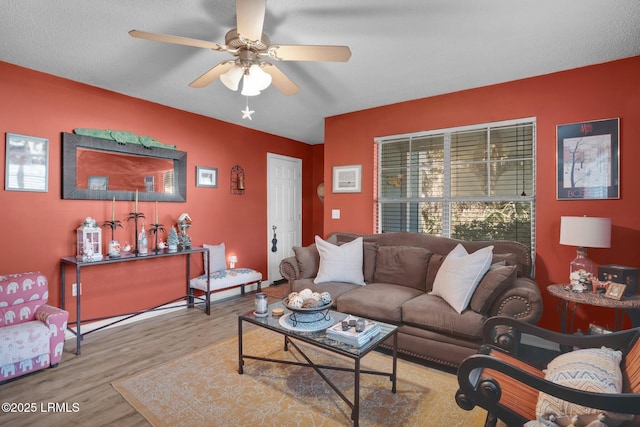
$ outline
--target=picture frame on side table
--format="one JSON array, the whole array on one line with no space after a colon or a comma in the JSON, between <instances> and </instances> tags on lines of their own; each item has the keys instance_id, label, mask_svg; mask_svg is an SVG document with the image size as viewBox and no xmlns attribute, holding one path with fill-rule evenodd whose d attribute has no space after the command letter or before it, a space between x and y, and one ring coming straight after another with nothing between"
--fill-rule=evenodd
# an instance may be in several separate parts
<instances>
[{"instance_id":1,"label":"picture frame on side table","mask_svg":"<svg viewBox=\"0 0 640 427\"><path fill-rule=\"evenodd\" d=\"M218 169L209 167L197 166L196 169L196 187L201 187L218 188Z\"/></svg>"},{"instance_id":2,"label":"picture frame on side table","mask_svg":"<svg viewBox=\"0 0 640 427\"><path fill-rule=\"evenodd\" d=\"M49 139L12 133L6 133L5 189L11 191L21 191L48 192L48 169L49 143Z\"/></svg>"},{"instance_id":3,"label":"picture frame on side table","mask_svg":"<svg viewBox=\"0 0 640 427\"><path fill-rule=\"evenodd\" d=\"M605 297L617 300L621 299L624 293L626 286L627 285L611 282L609 285L605 294Z\"/></svg>"},{"instance_id":4,"label":"picture frame on side table","mask_svg":"<svg viewBox=\"0 0 640 427\"><path fill-rule=\"evenodd\" d=\"M560 125L557 126L557 200L616 199L620 199L620 189L619 168L620 163L619 152L620 143L619 138L619 118L599 120Z\"/></svg>"},{"instance_id":5,"label":"picture frame on side table","mask_svg":"<svg viewBox=\"0 0 640 427\"><path fill-rule=\"evenodd\" d=\"M362 190L362 164L357 165L333 166L332 193L360 193Z\"/></svg>"}]
</instances>

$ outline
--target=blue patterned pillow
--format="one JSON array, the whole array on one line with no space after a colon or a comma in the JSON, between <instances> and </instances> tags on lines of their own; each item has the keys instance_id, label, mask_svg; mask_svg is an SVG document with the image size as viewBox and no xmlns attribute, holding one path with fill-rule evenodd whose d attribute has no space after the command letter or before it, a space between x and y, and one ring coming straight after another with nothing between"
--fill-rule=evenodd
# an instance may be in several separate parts
<instances>
[{"instance_id":1,"label":"blue patterned pillow","mask_svg":"<svg viewBox=\"0 0 640 427\"><path fill-rule=\"evenodd\" d=\"M564 386L586 391L601 393L620 393L622 389L622 377L620 366L622 352L603 347L602 348L582 349L563 354L555 358L547 367L545 379ZM568 402L544 393L540 393L536 408L536 414L547 419L553 419L559 426L568 426L572 424L572 420L580 425L586 425L595 420L603 421L608 427L614 427L627 420L632 419L632 416L610 413L598 409L590 408Z\"/></svg>"}]
</instances>

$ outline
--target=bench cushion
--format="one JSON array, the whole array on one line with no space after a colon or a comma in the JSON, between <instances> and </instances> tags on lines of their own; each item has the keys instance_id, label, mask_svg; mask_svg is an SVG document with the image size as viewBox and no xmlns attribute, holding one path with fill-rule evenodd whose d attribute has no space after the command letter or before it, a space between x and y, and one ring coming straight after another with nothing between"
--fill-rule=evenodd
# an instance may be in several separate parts
<instances>
[{"instance_id":1,"label":"bench cushion","mask_svg":"<svg viewBox=\"0 0 640 427\"><path fill-rule=\"evenodd\" d=\"M213 272L210 277L210 289L211 291L223 289L235 286L257 282L262 280L262 274L259 272L252 269L244 268L239 268L235 269L229 269ZM190 287L201 290L206 292L207 284L207 275L203 275L190 280Z\"/></svg>"}]
</instances>

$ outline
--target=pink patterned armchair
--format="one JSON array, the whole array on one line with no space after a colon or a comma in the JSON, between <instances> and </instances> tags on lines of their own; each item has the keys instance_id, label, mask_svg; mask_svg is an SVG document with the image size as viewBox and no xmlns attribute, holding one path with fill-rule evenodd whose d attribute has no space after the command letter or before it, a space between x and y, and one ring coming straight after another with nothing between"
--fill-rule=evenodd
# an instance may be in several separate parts
<instances>
[{"instance_id":1,"label":"pink patterned armchair","mask_svg":"<svg viewBox=\"0 0 640 427\"><path fill-rule=\"evenodd\" d=\"M0 275L0 382L45 368L57 366L62 356L68 317L68 312L46 304L48 297L48 284L47 279L41 272L29 272L17 274Z\"/></svg>"}]
</instances>

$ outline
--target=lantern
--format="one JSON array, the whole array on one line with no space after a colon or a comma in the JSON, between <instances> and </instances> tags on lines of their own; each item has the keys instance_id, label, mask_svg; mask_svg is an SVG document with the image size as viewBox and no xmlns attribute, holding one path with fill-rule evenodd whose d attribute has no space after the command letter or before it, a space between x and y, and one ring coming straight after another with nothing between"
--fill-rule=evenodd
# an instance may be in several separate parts
<instances>
[{"instance_id":1,"label":"lantern","mask_svg":"<svg viewBox=\"0 0 640 427\"><path fill-rule=\"evenodd\" d=\"M80 227L76 228L77 234L77 260L84 262L99 261L103 259L102 250L102 238L101 229L93 218L87 217Z\"/></svg>"}]
</instances>

